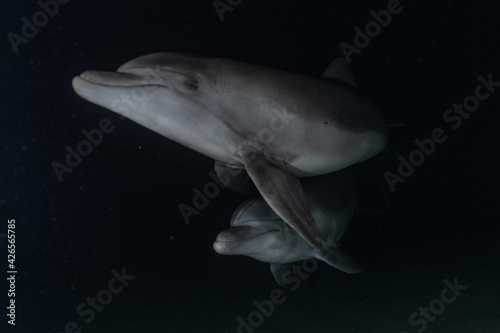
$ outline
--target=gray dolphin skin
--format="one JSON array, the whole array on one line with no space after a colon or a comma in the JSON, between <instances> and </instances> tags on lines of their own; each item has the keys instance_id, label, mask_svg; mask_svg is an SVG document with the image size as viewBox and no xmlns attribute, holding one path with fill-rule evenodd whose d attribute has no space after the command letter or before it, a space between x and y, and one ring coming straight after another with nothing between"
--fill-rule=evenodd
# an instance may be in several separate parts
<instances>
[{"instance_id":1,"label":"gray dolphin skin","mask_svg":"<svg viewBox=\"0 0 500 333\"><path fill-rule=\"evenodd\" d=\"M222 182L230 188L244 192L250 178L271 208L313 247L318 248L322 245L318 231L306 202L298 177L312 176L330 173L367 159L384 149L387 139L385 122L374 105L353 86L354 80L344 59L339 57L326 70L323 78L312 77L226 59L210 58L174 53L157 53L139 57L120 66L116 72L87 71L74 78L72 84L76 93L86 100L118 113L151 130L215 160L215 170Z\"/></svg>"},{"instance_id":2,"label":"gray dolphin skin","mask_svg":"<svg viewBox=\"0 0 500 333\"><path fill-rule=\"evenodd\" d=\"M348 273L356 273L362 271L363 267L351 260L338 248L338 244L358 205L358 193L355 179L348 171L340 171L321 177L304 188L306 200L319 231L322 241L322 248L316 249L307 243L278 216L274 212L263 199L251 199L241 204L236 210L231 220L231 228L219 233L213 247L217 253L227 255L245 255L263 262L271 263L271 270L276 280L281 286L290 287L292 280L292 263L313 258L321 260L336 268Z\"/></svg>"}]
</instances>

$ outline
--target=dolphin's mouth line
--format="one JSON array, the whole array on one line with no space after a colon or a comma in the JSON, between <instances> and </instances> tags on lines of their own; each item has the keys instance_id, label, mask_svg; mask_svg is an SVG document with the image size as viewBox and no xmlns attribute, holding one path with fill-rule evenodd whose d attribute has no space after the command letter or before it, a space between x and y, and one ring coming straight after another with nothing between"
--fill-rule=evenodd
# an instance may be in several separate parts
<instances>
[{"instance_id":1,"label":"dolphin's mouth line","mask_svg":"<svg viewBox=\"0 0 500 333\"><path fill-rule=\"evenodd\" d=\"M280 232L280 230L278 229L271 229L257 234L253 234L249 236L245 237L241 237L241 232L237 232L240 231L246 231L247 227L233 227L218 234L216 241L217 242L231 243L234 242L250 240L261 236L272 232Z\"/></svg>"},{"instance_id":2,"label":"dolphin's mouth line","mask_svg":"<svg viewBox=\"0 0 500 333\"><path fill-rule=\"evenodd\" d=\"M96 71L87 71L76 77L88 83L104 87L123 87L132 88L136 87L141 88L152 89L158 87L169 88L163 85L148 83L148 77L139 76L131 74L123 73L112 72Z\"/></svg>"},{"instance_id":3,"label":"dolphin's mouth line","mask_svg":"<svg viewBox=\"0 0 500 333\"><path fill-rule=\"evenodd\" d=\"M156 88L163 88L168 89L168 87L160 85L135 85L115 84L109 84L93 82L85 79L78 76L78 78L84 81L89 84L102 87L113 87L120 88L118 87L129 88L143 88L148 90L152 90Z\"/></svg>"},{"instance_id":4,"label":"dolphin's mouth line","mask_svg":"<svg viewBox=\"0 0 500 333\"><path fill-rule=\"evenodd\" d=\"M161 67L157 68L149 67L147 67L156 73L154 74L149 74L153 77L159 73L166 73L164 72L185 76L189 76L194 78L192 75L178 71L172 70L165 68ZM116 73L123 74L127 74L134 75L129 73L138 70L144 70L144 67L122 67L126 65L127 64L123 65L117 69Z\"/></svg>"}]
</instances>

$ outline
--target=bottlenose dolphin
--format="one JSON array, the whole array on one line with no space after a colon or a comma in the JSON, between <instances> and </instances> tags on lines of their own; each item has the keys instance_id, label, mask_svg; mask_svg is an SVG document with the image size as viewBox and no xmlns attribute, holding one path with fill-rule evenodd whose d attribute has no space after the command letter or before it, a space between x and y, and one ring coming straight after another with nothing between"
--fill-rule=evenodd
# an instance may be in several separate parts
<instances>
[{"instance_id":1,"label":"bottlenose dolphin","mask_svg":"<svg viewBox=\"0 0 500 333\"><path fill-rule=\"evenodd\" d=\"M326 70L322 79L226 59L210 58L174 53L156 53L136 58L120 66L116 72L86 71L72 81L75 92L86 100L116 112L147 128L215 160L215 169L224 184L233 189L242 188L248 175L271 208L310 244L318 249L321 245L319 234L304 197L298 177L319 175L333 172L367 159L381 151L386 145L386 124L374 105L353 86L354 80L344 58L338 58Z\"/></svg>"},{"instance_id":2,"label":"bottlenose dolphin","mask_svg":"<svg viewBox=\"0 0 500 333\"><path fill-rule=\"evenodd\" d=\"M231 220L231 228L219 233L213 245L215 251L220 254L229 255L246 255L263 262L271 263L271 270L277 282L283 286L287 286L291 280L292 263L313 258L319 259L338 269L348 273L356 273L364 270L361 266L350 259L338 248L338 244L358 204L358 193L355 179L349 172L341 171L321 177L314 182L304 187L305 198L318 228L322 241L322 247L317 249L308 244L277 215L263 199L251 199L241 204L235 211Z\"/></svg>"}]
</instances>

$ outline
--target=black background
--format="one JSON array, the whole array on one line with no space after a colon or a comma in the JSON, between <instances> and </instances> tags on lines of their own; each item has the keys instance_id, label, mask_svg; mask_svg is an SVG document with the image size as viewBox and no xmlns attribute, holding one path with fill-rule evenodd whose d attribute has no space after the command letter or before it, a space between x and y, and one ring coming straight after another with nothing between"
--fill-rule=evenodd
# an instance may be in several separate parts
<instances>
[{"instance_id":1,"label":"black background","mask_svg":"<svg viewBox=\"0 0 500 333\"><path fill-rule=\"evenodd\" d=\"M234 59L319 76L332 60L341 55L340 42L353 43L355 25L361 27L372 19L369 11L385 9L388 1L244 1L220 21L211 1L74 1L62 6L34 38L14 52L6 35L10 32L21 34L23 15L30 19L40 8L35 1L3 0L0 5L1 25L1 68L0 233L6 232L6 219L17 219L17 332L61 332L68 321L75 320L85 332L141 331L146 332L236 332L236 317L253 311L252 301L263 299L276 287L267 265L244 257L222 257L211 250L216 234L228 226L233 210L246 198L225 189L186 226L178 209L180 203L192 204L193 188L201 188L210 180L213 161L78 97L71 88L71 78L88 69L113 70L130 59L152 52L188 52ZM359 54L352 55L352 68L360 88L378 104L388 123L403 123L405 127L391 130L389 146L382 154L354 168L360 174L362 193L360 207L383 210L384 216L357 219L347 231L342 244L346 252L368 267L368 273L390 284L363 285L363 292L345 282L352 278L324 265L289 302L304 307L304 317L288 318L284 304L262 327L262 332L284 332L308 322L326 323L316 331L361 332L346 320L328 322L316 315L314 294L346 284L344 299L366 297L370 306L377 308L377 299L397 284L397 267L412 267L412 278L438 266L438 281L459 274L442 263L453 263L451 267L468 267L479 274L492 270L487 279L498 278L498 209L499 90L492 94L456 131L442 120L445 111L474 92L480 75L500 82L498 8L493 2L453 1L438 2L402 1L403 10ZM435 127L443 127L449 138L391 194L382 174L386 171L397 172L399 154L406 158L416 147L413 140L428 138ZM124 267L137 278L88 326L74 314L75 306L107 285L112 270ZM54 160L64 162L67 145L75 147L84 137L80 131L96 128L102 118L111 118L116 129L60 183L50 165ZM382 331L408 329L407 319L409 312L392 303L389 311L395 315L385 321L382 310L379 322L388 324ZM488 308L498 314L498 295L485 290L493 298ZM482 315L469 311L463 320L470 324ZM1 271L5 275L6 246L2 246ZM416 292L426 283L424 277L407 292ZM426 298L411 305L414 310L430 300ZM360 312L357 322L374 320Z\"/></svg>"}]
</instances>

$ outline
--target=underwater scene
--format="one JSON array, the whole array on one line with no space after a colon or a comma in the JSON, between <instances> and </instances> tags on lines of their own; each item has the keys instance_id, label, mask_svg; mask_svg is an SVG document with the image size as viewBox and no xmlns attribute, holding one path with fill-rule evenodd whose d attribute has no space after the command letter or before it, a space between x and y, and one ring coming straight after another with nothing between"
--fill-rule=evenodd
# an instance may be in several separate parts
<instances>
[{"instance_id":1,"label":"underwater scene","mask_svg":"<svg viewBox=\"0 0 500 333\"><path fill-rule=\"evenodd\" d=\"M499 5L494 2L390 0L378 1L271 1L244 0L156 1L3 0L0 4L1 51L0 56L0 283L1 333L111 333L115 332L320 333L495 333L500 332L500 182L499 167L500 82Z\"/></svg>"}]
</instances>

